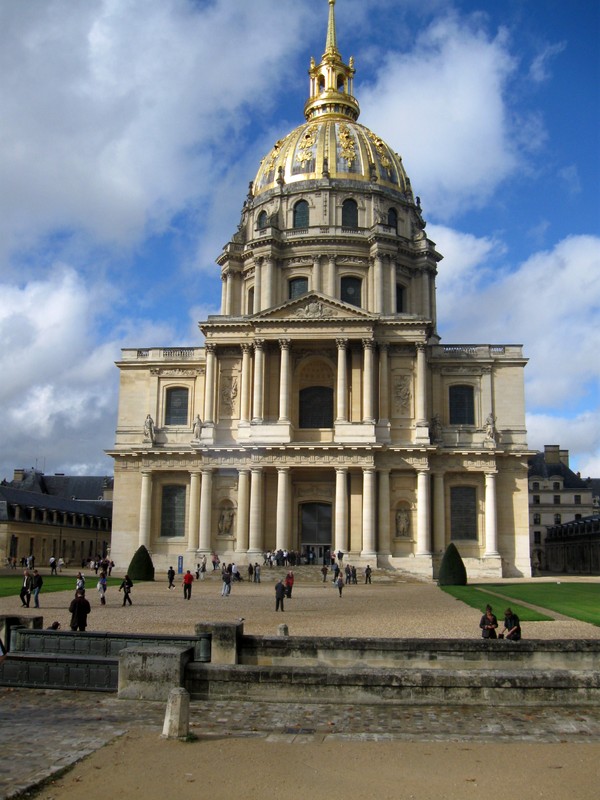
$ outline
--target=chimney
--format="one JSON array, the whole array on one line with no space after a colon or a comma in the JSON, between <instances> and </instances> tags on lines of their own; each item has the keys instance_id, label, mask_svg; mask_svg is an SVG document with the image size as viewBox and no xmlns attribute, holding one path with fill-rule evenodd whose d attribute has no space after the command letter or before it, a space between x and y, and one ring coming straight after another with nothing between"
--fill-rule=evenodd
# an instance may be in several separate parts
<instances>
[{"instance_id":1,"label":"chimney","mask_svg":"<svg viewBox=\"0 0 600 800\"><path fill-rule=\"evenodd\" d=\"M18 469L14 469L14 474L13 478L14 482L22 482L24 479L25 475L25 471L22 467Z\"/></svg>"},{"instance_id":2,"label":"chimney","mask_svg":"<svg viewBox=\"0 0 600 800\"><path fill-rule=\"evenodd\" d=\"M561 449L560 452L560 460L568 469L569 465L569 452L570 451Z\"/></svg>"},{"instance_id":3,"label":"chimney","mask_svg":"<svg viewBox=\"0 0 600 800\"><path fill-rule=\"evenodd\" d=\"M545 445L544 450L544 454L545 460L547 464L557 464L561 463L560 452L560 445Z\"/></svg>"}]
</instances>

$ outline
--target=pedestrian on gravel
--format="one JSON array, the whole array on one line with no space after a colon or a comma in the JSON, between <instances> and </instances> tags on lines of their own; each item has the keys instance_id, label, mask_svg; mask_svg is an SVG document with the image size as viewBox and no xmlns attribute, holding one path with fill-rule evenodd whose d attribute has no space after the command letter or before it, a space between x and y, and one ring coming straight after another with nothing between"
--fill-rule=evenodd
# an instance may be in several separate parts
<instances>
[{"instance_id":1,"label":"pedestrian on gravel","mask_svg":"<svg viewBox=\"0 0 600 800\"><path fill-rule=\"evenodd\" d=\"M125 575L125 576L119 588L119 591L123 591L123 607L128 603L131 607L132 603L130 596L133 584L132 580L130 579L129 575Z\"/></svg>"}]
</instances>

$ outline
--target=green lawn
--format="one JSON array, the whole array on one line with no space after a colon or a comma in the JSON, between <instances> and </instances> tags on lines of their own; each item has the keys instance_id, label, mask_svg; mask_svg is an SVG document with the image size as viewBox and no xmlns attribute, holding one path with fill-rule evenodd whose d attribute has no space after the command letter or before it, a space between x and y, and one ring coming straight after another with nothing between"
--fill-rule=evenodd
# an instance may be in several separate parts
<instances>
[{"instance_id":1,"label":"green lawn","mask_svg":"<svg viewBox=\"0 0 600 800\"><path fill-rule=\"evenodd\" d=\"M67 576L59 575L55 576L43 575L43 585L41 590L41 594L59 591L71 590L75 592L75 577L71 575ZM7 576L0 576L0 597L15 596L19 595L22 585L22 574L18 574ZM97 578L95 575L86 576L86 589L96 588ZM108 586L119 586L122 580L118 578L108 578Z\"/></svg>"},{"instance_id":2,"label":"green lawn","mask_svg":"<svg viewBox=\"0 0 600 800\"><path fill-rule=\"evenodd\" d=\"M479 586L474 584L465 586L442 586L441 589L459 600L483 613L487 604L491 605L499 621L503 621L505 608L509 605L518 616L522 622L533 621L550 621L554 618L520 605L512 600L508 601L485 591L486 585ZM496 591L496 587L489 586L491 590Z\"/></svg>"},{"instance_id":3,"label":"green lawn","mask_svg":"<svg viewBox=\"0 0 600 800\"><path fill-rule=\"evenodd\" d=\"M520 600L572 618L600 626L600 583L571 583L563 581L548 581L544 582L511 584L475 584L463 587L440 587L451 595L473 607L483 610L488 602L495 610L498 617L502 616L505 606L509 605L523 621L535 621L553 619L519 605Z\"/></svg>"}]
</instances>

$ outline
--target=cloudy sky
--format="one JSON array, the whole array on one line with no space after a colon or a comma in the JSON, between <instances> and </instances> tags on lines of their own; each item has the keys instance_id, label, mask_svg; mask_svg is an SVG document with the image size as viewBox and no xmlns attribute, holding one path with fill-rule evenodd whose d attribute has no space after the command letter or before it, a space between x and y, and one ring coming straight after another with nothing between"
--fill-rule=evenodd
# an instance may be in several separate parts
<instances>
[{"instance_id":1,"label":"cloudy sky","mask_svg":"<svg viewBox=\"0 0 600 800\"><path fill-rule=\"evenodd\" d=\"M214 260L235 230L249 182L270 146L303 120L310 55L320 59L325 43L328 0L0 0L0 459L0 478L12 476L13 467L37 467L48 472L111 474L112 462L102 453L114 443L119 373L114 364L122 347L202 344L196 322L219 310L221 280ZM600 60L600 6L583 0L337 0L338 44L345 60L354 55L361 120L399 151L424 209L428 233L445 257L438 275L438 325L445 343L522 343L530 361L526 370L529 442L533 449L552 443L570 449L572 467L600 478Z\"/></svg>"}]
</instances>

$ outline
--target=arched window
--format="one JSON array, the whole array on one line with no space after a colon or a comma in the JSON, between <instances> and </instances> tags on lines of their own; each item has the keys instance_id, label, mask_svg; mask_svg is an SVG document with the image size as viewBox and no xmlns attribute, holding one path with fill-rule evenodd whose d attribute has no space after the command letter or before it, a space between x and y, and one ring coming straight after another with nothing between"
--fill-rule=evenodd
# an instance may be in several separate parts
<instances>
[{"instance_id":1,"label":"arched window","mask_svg":"<svg viewBox=\"0 0 600 800\"><path fill-rule=\"evenodd\" d=\"M294 299L307 292L308 290L308 278L304 277L299 277L290 280L288 285L289 289L289 299Z\"/></svg>"},{"instance_id":2,"label":"arched window","mask_svg":"<svg viewBox=\"0 0 600 800\"><path fill-rule=\"evenodd\" d=\"M318 80L319 88L319 92L324 92L325 90L325 79L323 75L320 75Z\"/></svg>"},{"instance_id":3,"label":"arched window","mask_svg":"<svg viewBox=\"0 0 600 800\"><path fill-rule=\"evenodd\" d=\"M254 307L254 286L248 290L247 305L247 314L252 316Z\"/></svg>"},{"instance_id":4,"label":"arched window","mask_svg":"<svg viewBox=\"0 0 600 800\"><path fill-rule=\"evenodd\" d=\"M340 93L345 93L345 81L344 76L340 74L340 75L337 76L337 91Z\"/></svg>"},{"instance_id":5,"label":"arched window","mask_svg":"<svg viewBox=\"0 0 600 800\"><path fill-rule=\"evenodd\" d=\"M396 209L390 208L388 211L388 219L387 223L389 227L393 228L394 231L397 231L398 219L398 215Z\"/></svg>"},{"instance_id":6,"label":"arched window","mask_svg":"<svg viewBox=\"0 0 600 800\"><path fill-rule=\"evenodd\" d=\"M187 425L188 421L188 405L189 389L181 387L168 388L166 393L165 414L165 425Z\"/></svg>"},{"instance_id":7,"label":"arched window","mask_svg":"<svg viewBox=\"0 0 600 800\"><path fill-rule=\"evenodd\" d=\"M405 310L405 291L404 287L400 284L396 284L396 313L403 313Z\"/></svg>"},{"instance_id":8,"label":"arched window","mask_svg":"<svg viewBox=\"0 0 600 800\"><path fill-rule=\"evenodd\" d=\"M342 227L351 228L358 228L358 207L356 201L352 199L346 199L342 205Z\"/></svg>"},{"instance_id":9,"label":"arched window","mask_svg":"<svg viewBox=\"0 0 600 800\"><path fill-rule=\"evenodd\" d=\"M261 230L267 227L267 214L265 210L263 210L259 213L257 221L257 227L260 231Z\"/></svg>"},{"instance_id":10,"label":"arched window","mask_svg":"<svg viewBox=\"0 0 600 800\"><path fill-rule=\"evenodd\" d=\"M474 404L474 391L473 386L467 385L456 385L449 388L449 423L455 425L475 425Z\"/></svg>"},{"instance_id":11,"label":"arched window","mask_svg":"<svg viewBox=\"0 0 600 800\"><path fill-rule=\"evenodd\" d=\"M162 489L161 518L161 528L160 533L161 537L181 537L185 536L185 517L186 487L181 485L164 485Z\"/></svg>"},{"instance_id":12,"label":"arched window","mask_svg":"<svg viewBox=\"0 0 600 800\"><path fill-rule=\"evenodd\" d=\"M333 389L329 387L317 386L310 386L299 391L299 428L333 428Z\"/></svg>"},{"instance_id":13,"label":"arched window","mask_svg":"<svg viewBox=\"0 0 600 800\"><path fill-rule=\"evenodd\" d=\"M361 305L361 286L362 282L359 278L348 276L341 278L341 301L360 307Z\"/></svg>"},{"instance_id":14,"label":"arched window","mask_svg":"<svg viewBox=\"0 0 600 800\"><path fill-rule=\"evenodd\" d=\"M307 200L300 200L295 204L293 212L293 225L294 229L299 229L308 227L309 223L309 206Z\"/></svg>"},{"instance_id":15,"label":"arched window","mask_svg":"<svg viewBox=\"0 0 600 800\"><path fill-rule=\"evenodd\" d=\"M451 525L451 539L477 539L477 521L476 488L468 486L459 486L450 488L450 499L451 507L450 511Z\"/></svg>"}]
</instances>

